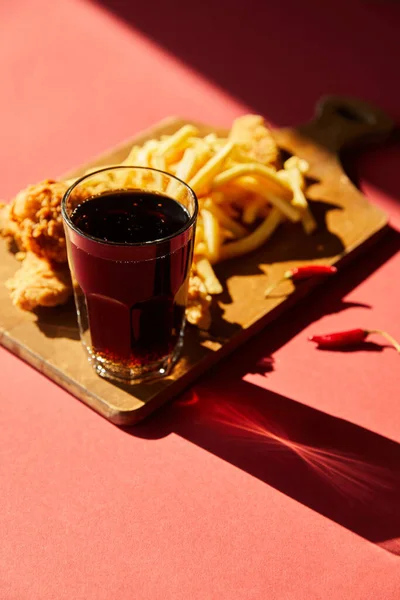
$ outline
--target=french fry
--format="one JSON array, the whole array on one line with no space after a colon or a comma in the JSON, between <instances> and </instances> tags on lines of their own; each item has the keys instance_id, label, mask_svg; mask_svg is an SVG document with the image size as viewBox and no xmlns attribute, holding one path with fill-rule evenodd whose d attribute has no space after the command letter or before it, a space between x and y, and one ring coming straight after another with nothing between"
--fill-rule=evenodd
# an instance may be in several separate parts
<instances>
[{"instance_id":1,"label":"french fry","mask_svg":"<svg viewBox=\"0 0 400 600\"><path fill-rule=\"evenodd\" d=\"M207 135L203 138L206 143L211 145L218 142L219 140L219 139L215 133L213 132Z\"/></svg>"},{"instance_id":2,"label":"french fry","mask_svg":"<svg viewBox=\"0 0 400 600\"><path fill-rule=\"evenodd\" d=\"M221 236L223 240L231 240L235 239L235 235L230 230L223 228L221 228Z\"/></svg>"},{"instance_id":3,"label":"french fry","mask_svg":"<svg viewBox=\"0 0 400 600\"><path fill-rule=\"evenodd\" d=\"M315 231L317 227L317 224L312 214L304 192L305 184L304 173L307 173L309 167L307 162L295 156L291 156L284 164L284 172L285 178L291 186L293 191L293 197L292 204L303 212L301 219L304 231L309 235Z\"/></svg>"},{"instance_id":4,"label":"french fry","mask_svg":"<svg viewBox=\"0 0 400 600\"><path fill-rule=\"evenodd\" d=\"M307 208L304 212L302 218L302 223L304 231L309 235L313 233L317 228L317 223L308 206Z\"/></svg>"},{"instance_id":5,"label":"french fry","mask_svg":"<svg viewBox=\"0 0 400 600\"><path fill-rule=\"evenodd\" d=\"M188 148L186 149L182 158L176 167L175 176L182 181L188 182L205 163L210 155L209 149L203 144L198 144L196 148ZM178 200L179 190L179 184L175 181L171 181L168 186L167 193L174 198Z\"/></svg>"},{"instance_id":6,"label":"french fry","mask_svg":"<svg viewBox=\"0 0 400 600\"><path fill-rule=\"evenodd\" d=\"M227 216L228 216L234 219L240 219L240 213L239 209L228 202L225 202L224 206L223 204L223 209Z\"/></svg>"},{"instance_id":7,"label":"french fry","mask_svg":"<svg viewBox=\"0 0 400 600\"><path fill-rule=\"evenodd\" d=\"M285 170L289 170L292 168L297 168L303 175L307 173L309 170L309 165L307 161L296 156L291 156L290 158L286 160L284 164L284 168Z\"/></svg>"},{"instance_id":8,"label":"french fry","mask_svg":"<svg viewBox=\"0 0 400 600\"><path fill-rule=\"evenodd\" d=\"M185 144L189 138L198 135L198 129L192 125L185 125L167 139L158 144L157 154L163 156L167 162L172 162L180 156L185 148Z\"/></svg>"},{"instance_id":9,"label":"french fry","mask_svg":"<svg viewBox=\"0 0 400 600\"><path fill-rule=\"evenodd\" d=\"M213 180L219 172L225 161L234 148L233 142L229 142L217 152L196 174L189 182L189 186L198 194L202 193L209 187L211 187Z\"/></svg>"},{"instance_id":10,"label":"french fry","mask_svg":"<svg viewBox=\"0 0 400 600\"><path fill-rule=\"evenodd\" d=\"M202 219L200 214L197 221L196 231L196 235L195 240L196 238L196 243L204 240L204 227Z\"/></svg>"},{"instance_id":11,"label":"french fry","mask_svg":"<svg viewBox=\"0 0 400 600\"><path fill-rule=\"evenodd\" d=\"M196 169L196 166L199 159L198 156L193 148L189 148L185 150L183 157L177 166L176 171L176 176L180 179L184 181L188 181L193 175Z\"/></svg>"},{"instance_id":12,"label":"french fry","mask_svg":"<svg viewBox=\"0 0 400 600\"><path fill-rule=\"evenodd\" d=\"M206 209L202 209L201 214L203 223L204 233L204 238L206 242L208 252L208 256L211 263L216 263L219 257L219 252L221 244L221 235L220 226L219 222L214 213Z\"/></svg>"},{"instance_id":13,"label":"french fry","mask_svg":"<svg viewBox=\"0 0 400 600\"><path fill-rule=\"evenodd\" d=\"M213 190L210 195L212 195L214 202L218 204L223 204L223 211L228 206L237 205L241 207L247 203L249 194L247 190L244 190L234 184L236 183L234 182L221 187L217 190ZM239 213L235 215L239 218Z\"/></svg>"},{"instance_id":14,"label":"french fry","mask_svg":"<svg viewBox=\"0 0 400 600\"><path fill-rule=\"evenodd\" d=\"M198 256L202 256L200 255L206 256L208 250L205 242L203 241L200 242L195 244L195 255Z\"/></svg>"},{"instance_id":15,"label":"french fry","mask_svg":"<svg viewBox=\"0 0 400 600\"><path fill-rule=\"evenodd\" d=\"M275 206L260 226L247 236L239 240L223 245L220 250L220 260L226 260L246 254L255 250L264 244L273 234L283 220L283 215Z\"/></svg>"},{"instance_id":16,"label":"french fry","mask_svg":"<svg viewBox=\"0 0 400 600\"><path fill-rule=\"evenodd\" d=\"M240 178L236 181L236 185L243 189L257 194L276 207L288 218L293 222L298 222L301 218L301 212L288 201L276 195L270 191L263 184L260 180L253 177L246 176Z\"/></svg>"},{"instance_id":17,"label":"french fry","mask_svg":"<svg viewBox=\"0 0 400 600\"><path fill-rule=\"evenodd\" d=\"M152 166L156 169L163 171L166 171L166 161L164 156L156 155L155 154L152 158Z\"/></svg>"},{"instance_id":18,"label":"french fry","mask_svg":"<svg viewBox=\"0 0 400 600\"><path fill-rule=\"evenodd\" d=\"M140 149L140 146L134 145L131 149L128 155L124 161L123 160L122 165L133 165L137 164L137 162L136 158L138 153Z\"/></svg>"},{"instance_id":19,"label":"french fry","mask_svg":"<svg viewBox=\"0 0 400 600\"><path fill-rule=\"evenodd\" d=\"M135 166L151 167L152 154L158 147L158 143L154 140L150 140L145 143L143 147L139 149L136 155L136 162Z\"/></svg>"},{"instance_id":20,"label":"french fry","mask_svg":"<svg viewBox=\"0 0 400 600\"><path fill-rule=\"evenodd\" d=\"M186 150L183 158L178 166L176 176L184 181L190 181L198 171L209 159L211 154L209 149L204 144L200 143L194 148L190 148Z\"/></svg>"},{"instance_id":21,"label":"french fry","mask_svg":"<svg viewBox=\"0 0 400 600\"><path fill-rule=\"evenodd\" d=\"M237 221L236 221L224 212L222 208L208 199L204 202L204 206L214 214L219 221L222 226L227 229L231 231L235 236L235 237L240 238L247 235L248 233L247 229Z\"/></svg>"},{"instance_id":22,"label":"french fry","mask_svg":"<svg viewBox=\"0 0 400 600\"><path fill-rule=\"evenodd\" d=\"M102 166L98 166L87 169L84 173L84 175L88 175L97 171L100 169L112 168L116 166L117 165L104 165Z\"/></svg>"},{"instance_id":23,"label":"french fry","mask_svg":"<svg viewBox=\"0 0 400 600\"><path fill-rule=\"evenodd\" d=\"M211 133L213 134L209 134L203 138L203 141L215 152L221 149L228 141L229 140L225 138L221 138L217 137L215 133Z\"/></svg>"},{"instance_id":24,"label":"french fry","mask_svg":"<svg viewBox=\"0 0 400 600\"><path fill-rule=\"evenodd\" d=\"M232 198L228 195L226 195L221 192L213 192L206 197L206 201L209 207L211 204L224 205L220 208L224 211L224 213L231 217L235 219L240 219L240 212L238 208L232 205Z\"/></svg>"},{"instance_id":25,"label":"french fry","mask_svg":"<svg viewBox=\"0 0 400 600\"><path fill-rule=\"evenodd\" d=\"M275 184L284 198L291 199L292 195L292 191L290 185L285 181L279 178L275 170L270 167L257 163L251 163L249 164L239 164L221 173L214 178L213 184L213 188L216 189L228 183L233 180L245 175L257 175L262 177L266 180L265 184L267 187L269 181Z\"/></svg>"},{"instance_id":26,"label":"french fry","mask_svg":"<svg viewBox=\"0 0 400 600\"><path fill-rule=\"evenodd\" d=\"M131 166L151 167L152 153L158 146L158 142L155 140L149 140L141 147L139 147L135 153L134 162ZM124 182L121 181L121 185L123 184L127 185L131 184L142 185L144 184L144 174L138 171L136 177L134 181L130 181L129 174L127 172Z\"/></svg>"},{"instance_id":27,"label":"french fry","mask_svg":"<svg viewBox=\"0 0 400 600\"><path fill-rule=\"evenodd\" d=\"M105 186L106 185L110 187L111 189L115 188L115 182L119 180L123 174L111 171L101 172L97 173L99 167L96 169L89 169L85 175L93 174L89 179L83 182L85 187L93 190L93 193L97 193L97 189ZM111 167L116 166L112 165Z\"/></svg>"},{"instance_id":28,"label":"french fry","mask_svg":"<svg viewBox=\"0 0 400 600\"><path fill-rule=\"evenodd\" d=\"M176 176L176 172L177 168L180 163L180 161L177 162L168 164L168 172L171 174Z\"/></svg>"},{"instance_id":29,"label":"french fry","mask_svg":"<svg viewBox=\"0 0 400 600\"><path fill-rule=\"evenodd\" d=\"M295 166L286 169L278 172L278 175L281 179L286 181L291 187L293 194L292 205L302 210L307 209L308 204L303 191L305 187L305 183L303 175L299 169ZM285 164L287 165L287 161Z\"/></svg>"},{"instance_id":30,"label":"french fry","mask_svg":"<svg viewBox=\"0 0 400 600\"><path fill-rule=\"evenodd\" d=\"M152 167L162 172L159 173L154 173L153 179L153 183L155 184L157 191L161 192L165 192L167 187L169 183L163 173L167 170L165 158L162 156L155 155L151 157Z\"/></svg>"},{"instance_id":31,"label":"french fry","mask_svg":"<svg viewBox=\"0 0 400 600\"><path fill-rule=\"evenodd\" d=\"M221 191L216 191L209 195L212 199L212 202L218 204L231 201L230 200L230 199L226 197L226 195Z\"/></svg>"},{"instance_id":32,"label":"french fry","mask_svg":"<svg viewBox=\"0 0 400 600\"><path fill-rule=\"evenodd\" d=\"M264 198L256 197L245 206L243 212L242 221L247 225L252 225L257 218L261 210L266 204Z\"/></svg>"},{"instance_id":33,"label":"french fry","mask_svg":"<svg viewBox=\"0 0 400 600\"><path fill-rule=\"evenodd\" d=\"M222 293L223 289L222 286L217 278L213 269L209 261L206 257L202 256L198 256L196 262L196 269L197 273L204 283L208 293L212 295L216 295Z\"/></svg>"}]
</instances>

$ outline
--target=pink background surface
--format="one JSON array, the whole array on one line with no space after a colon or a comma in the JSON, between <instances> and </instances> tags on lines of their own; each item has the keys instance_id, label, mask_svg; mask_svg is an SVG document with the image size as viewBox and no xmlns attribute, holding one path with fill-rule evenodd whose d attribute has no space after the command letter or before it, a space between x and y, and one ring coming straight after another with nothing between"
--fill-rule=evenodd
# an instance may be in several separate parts
<instances>
[{"instance_id":1,"label":"pink background surface","mask_svg":"<svg viewBox=\"0 0 400 600\"><path fill-rule=\"evenodd\" d=\"M356 165L365 193L390 213L393 229L370 252L218 367L185 395L130 432L117 429L8 352L0 349L0 500L0 598L5 600L56 599L235 599L396 599L400 597L400 396L399 356L391 349L368 344L358 352L322 352L306 341L309 334L362 326L386 329L400 339L399 298L399 146L395 143L361 155ZM129 2L106 0L103 5L75 0L14 0L0 5L1 197L8 198L27 183L63 172L167 115L177 114L223 125L245 110L262 112L275 125L295 124L311 117L315 102L322 93L348 93L373 101L400 121L398 72L400 8L392 2L221 2L213 9L211 0L179 8L177 2L141 3L129 9ZM267 375L257 373L256 361L269 355L275 359L275 370Z\"/></svg>"}]
</instances>

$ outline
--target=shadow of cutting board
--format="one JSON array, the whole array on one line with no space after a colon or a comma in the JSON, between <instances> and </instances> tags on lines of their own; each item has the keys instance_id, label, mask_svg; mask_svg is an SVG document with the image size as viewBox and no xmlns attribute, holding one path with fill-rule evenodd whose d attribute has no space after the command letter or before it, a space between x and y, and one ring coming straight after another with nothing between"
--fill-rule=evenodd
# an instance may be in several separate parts
<instances>
[{"instance_id":1,"label":"shadow of cutting board","mask_svg":"<svg viewBox=\"0 0 400 600\"><path fill-rule=\"evenodd\" d=\"M286 269L303 264L338 264L356 255L356 251L365 248L368 241L374 240L387 224L387 217L359 192L344 173L338 158L338 152L349 145L377 141L388 136L393 126L391 120L379 110L357 100L330 96L321 101L313 121L297 128L280 129L275 132L278 143L285 152L295 154L309 162L311 182L308 193L313 212L319 224L318 232L311 236L304 235L301 225L287 223L279 229L263 248L238 260L221 263L216 270L226 289L213 309L213 323L210 335L205 336L188 326L182 357L169 378L130 386L116 385L98 377L90 367L80 343L73 302L63 307L42 310L35 314L22 312L12 305L4 283L19 266L4 244L0 243L0 343L29 363L115 424L125 425L137 422L178 393L219 360L244 342L319 283L310 279L295 290L289 281L281 284L275 294L266 299L263 292L272 283L279 281ZM188 121L171 117L86 164L68 173L64 177L77 177L91 167L118 163L124 159L133 143L140 144L150 138L172 133ZM203 124L195 123L204 135L214 130Z\"/></svg>"}]
</instances>

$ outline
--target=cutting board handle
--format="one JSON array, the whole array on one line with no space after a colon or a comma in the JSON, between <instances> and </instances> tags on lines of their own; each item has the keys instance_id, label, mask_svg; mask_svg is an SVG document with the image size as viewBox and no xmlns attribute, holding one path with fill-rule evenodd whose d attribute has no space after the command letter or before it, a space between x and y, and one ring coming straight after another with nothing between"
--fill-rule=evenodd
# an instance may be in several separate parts
<instances>
[{"instance_id":1,"label":"cutting board handle","mask_svg":"<svg viewBox=\"0 0 400 600\"><path fill-rule=\"evenodd\" d=\"M394 122L380 109L370 104L355 98L343 96L324 96L318 103L314 120L304 127L303 131L331 150L338 151L343 148L369 142L382 141L389 136L394 128Z\"/></svg>"}]
</instances>

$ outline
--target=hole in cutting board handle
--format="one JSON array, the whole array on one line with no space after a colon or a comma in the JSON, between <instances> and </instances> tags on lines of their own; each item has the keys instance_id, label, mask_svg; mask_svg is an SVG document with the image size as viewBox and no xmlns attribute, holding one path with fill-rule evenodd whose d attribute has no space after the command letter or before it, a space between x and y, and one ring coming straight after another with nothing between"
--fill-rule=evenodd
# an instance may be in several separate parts
<instances>
[{"instance_id":1,"label":"hole in cutting board handle","mask_svg":"<svg viewBox=\"0 0 400 600\"><path fill-rule=\"evenodd\" d=\"M314 126L320 129L319 138L330 148L338 151L347 146L357 145L362 142L368 142L386 139L394 129L394 121L379 108L357 98L331 95L322 97L317 105Z\"/></svg>"},{"instance_id":2,"label":"hole in cutting board handle","mask_svg":"<svg viewBox=\"0 0 400 600\"><path fill-rule=\"evenodd\" d=\"M371 125L376 123L376 116L372 114L368 115L362 114L358 112L350 107L344 105L336 107L336 114L348 121L360 124L366 124Z\"/></svg>"}]
</instances>

